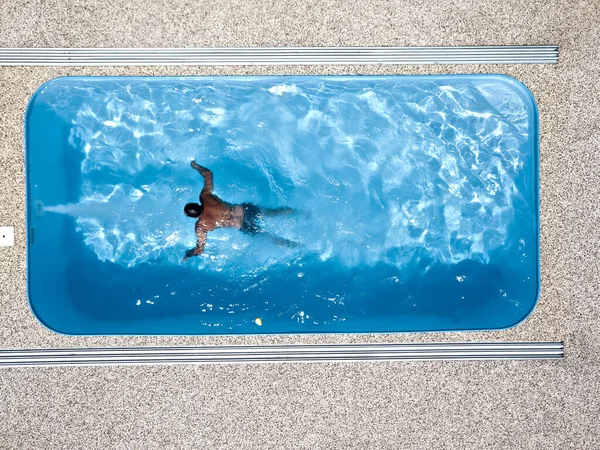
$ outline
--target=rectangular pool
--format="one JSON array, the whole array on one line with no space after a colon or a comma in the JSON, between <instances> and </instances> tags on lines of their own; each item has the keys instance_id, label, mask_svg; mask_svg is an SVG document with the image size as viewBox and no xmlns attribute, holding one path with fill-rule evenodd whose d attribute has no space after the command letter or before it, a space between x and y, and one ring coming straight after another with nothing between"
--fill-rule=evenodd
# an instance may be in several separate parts
<instances>
[{"instance_id":1,"label":"rectangular pool","mask_svg":"<svg viewBox=\"0 0 600 450\"><path fill-rule=\"evenodd\" d=\"M31 99L25 119L26 144L29 302L38 320L56 332L80 335L137 334L172 334L354 333L500 329L516 325L534 309L539 291L538 115L532 95L519 81L500 75L445 76L243 77L65 77L46 82ZM207 233L203 253L184 262L186 251L196 247L195 220L184 215L184 204L198 202L204 178L189 165L193 160L213 172L214 190L230 216L213 221L218 228ZM203 223L212 218L209 202L204 202Z\"/></svg>"}]
</instances>

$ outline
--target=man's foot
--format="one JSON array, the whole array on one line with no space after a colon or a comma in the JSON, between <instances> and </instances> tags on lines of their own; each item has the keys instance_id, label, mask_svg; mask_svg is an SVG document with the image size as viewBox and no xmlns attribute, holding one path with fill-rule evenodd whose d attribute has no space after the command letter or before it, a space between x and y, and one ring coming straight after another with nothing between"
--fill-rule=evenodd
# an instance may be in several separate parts
<instances>
[{"instance_id":1,"label":"man's foot","mask_svg":"<svg viewBox=\"0 0 600 450\"><path fill-rule=\"evenodd\" d=\"M293 241L283 238L278 237L274 237L273 240L277 245L290 248L295 248L299 246L299 244Z\"/></svg>"}]
</instances>

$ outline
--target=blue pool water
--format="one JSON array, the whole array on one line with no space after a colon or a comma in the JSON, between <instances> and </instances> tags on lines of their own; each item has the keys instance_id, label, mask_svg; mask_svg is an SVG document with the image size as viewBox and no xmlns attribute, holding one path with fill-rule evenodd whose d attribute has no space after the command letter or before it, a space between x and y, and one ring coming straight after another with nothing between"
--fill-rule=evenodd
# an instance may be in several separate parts
<instances>
[{"instance_id":1,"label":"blue pool water","mask_svg":"<svg viewBox=\"0 0 600 450\"><path fill-rule=\"evenodd\" d=\"M537 112L532 96L523 85L505 76L472 76L108 78L61 78L47 83L33 96L26 118L26 137L29 239L28 252L28 281L31 306L41 322L58 332L76 334L207 334L333 332L382 332L493 329L513 326L533 309L539 290L538 137ZM192 159L214 171L215 193L226 202L296 208L297 214L265 219L261 224L271 233L299 243L296 248L283 248L260 236L251 236L230 228L209 233L204 255L182 262L186 250L195 246L194 220L183 216L183 205L198 199L203 179L189 166Z\"/></svg>"}]
</instances>

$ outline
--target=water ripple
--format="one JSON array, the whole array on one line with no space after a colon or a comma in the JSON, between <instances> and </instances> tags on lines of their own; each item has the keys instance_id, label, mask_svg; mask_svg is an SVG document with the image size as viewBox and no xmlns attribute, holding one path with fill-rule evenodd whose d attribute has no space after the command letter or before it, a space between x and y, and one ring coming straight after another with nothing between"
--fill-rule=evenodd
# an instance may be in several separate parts
<instances>
[{"instance_id":1,"label":"water ripple","mask_svg":"<svg viewBox=\"0 0 600 450\"><path fill-rule=\"evenodd\" d=\"M129 79L50 85L42 98L70 123L69 146L82 154L82 182L80 203L73 205L57 205L47 210L74 215L79 232L100 259L130 267L143 262L178 264L186 249L194 245L193 222L183 216L182 205L197 198L202 182L188 166L192 157L215 172L215 193L231 203L251 202L273 207L286 205L302 210L304 214L269 221L266 229L302 244L299 250L284 250L230 229L210 233L205 258L195 261L203 270L238 270L253 274L276 264L291 264L305 254L317 255L321 260L336 259L350 267L384 262L400 267L418 258L452 264L468 259L487 262L491 251L508 245L508 229L515 216L513 203L522 188L518 185L525 164L531 164L521 150L528 138L528 109L506 80L443 83L419 78L353 78L351 83L328 78L293 78L219 78L191 80Z\"/></svg>"}]
</instances>

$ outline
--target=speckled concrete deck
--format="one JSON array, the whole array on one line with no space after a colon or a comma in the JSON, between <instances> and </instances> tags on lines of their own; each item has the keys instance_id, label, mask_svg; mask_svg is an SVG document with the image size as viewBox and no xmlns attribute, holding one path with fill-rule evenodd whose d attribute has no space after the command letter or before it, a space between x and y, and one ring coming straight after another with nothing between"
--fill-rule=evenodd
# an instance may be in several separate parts
<instances>
[{"instance_id":1,"label":"speckled concrete deck","mask_svg":"<svg viewBox=\"0 0 600 450\"><path fill-rule=\"evenodd\" d=\"M561 362L493 362L326 364L277 365L69 368L0 370L0 448L600 448L600 265L598 260L600 236L600 97L598 49L600 45L600 5L594 0L552 2L511 0L399 1L207 1L203 2L135 0L110 6L97 0L0 1L0 47L130 47L324 45L480 45L561 44L559 66L505 66L177 68L0 68L0 225L16 227L16 247L0 249L0 348L136 345L169 345L496 340L566 340L567 358ZM540 110L541 142L541 219L542 295L535 313L522 325L504 332L381 336L311 336L196 338L78 338L55 335L41 327L28 310L25 289L23 114L29 97L41 83L59 75L313 74L335 73L504 73L522 80L533 92Z\"/></svg>"}]
</instances>

